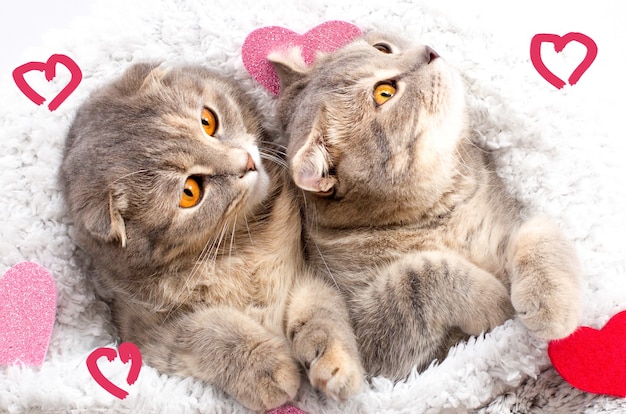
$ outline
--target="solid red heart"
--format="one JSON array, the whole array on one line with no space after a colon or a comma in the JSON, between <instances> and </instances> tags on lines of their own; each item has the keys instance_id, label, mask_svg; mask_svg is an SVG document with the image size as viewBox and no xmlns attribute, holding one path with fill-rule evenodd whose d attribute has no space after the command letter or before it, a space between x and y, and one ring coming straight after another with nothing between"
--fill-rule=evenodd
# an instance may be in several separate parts
<instances>
[{"instance_id":1,"label":"solid red heart","mask_svg":"<svg viewBox=\"0 0 626 414\"><path fill-rule=\"evenodd\" d=\"M569 383L575 387L587 392L622 397L626 397L626 310L612 317L606 325L600 331L589 327L581 327L565 339L549 342L548 353L553 365L559 374Z\"/></svg>"},{"instance_id":2,"label":"solid red heart","mask_svg":"<svg viewBox=\"0 0 626 414\"><path fill-rule=\"evenodd\" d=\"M570 85L576 84L580 78L590 66L596 58L598 49L596 43L589 37L581 33L572 32L562 36L551 34L538 34L533 37L531 41L530 52L531 62L540 75L555 87L560 89L565 86L565 82L548 69L544 63L541 56L541 45L545 42L553 43L556 52L560 53L568 43L574 41L583 44L587 49L586 56L573 72L568 79Z\"/></svg>"},{"instance_id":3,"label":"solid red heart","mask_svg":"<svg viewBox=\"0 0 626 414\"><path fill-rule=\"evenodd\" d=\"M45 62L30 62L16 68L13 72L13 78L20 91L36 104L41 105L45 102L45 98L35 91L24 79L24 75L29 72L35 70L44 72L46 80L49 82L56 76L56 65L60 64L66 67L70 71L71 77L69 82L48 105L50 111L56 110L78 86L82 79L82 73L78 65L72 59L67 56L59 54L54 54Z\"/></svg>"},{"instance_id":4,"label":"solid red heart","mask_svg":"<svg viewBox=\"0 0 626 414\"><path fill-rule=\"evenodd\" d=\"M274 95L278 95L280 86L279 79L267 57L272 52L298 46L302 48L302 55L306 64L310 65L314 60L316 52L331 52L341 47L363 33L359 28L349 23L341 21L329 21L315 27L302 35L285 28L277 26L264 27L255 30L247 36L242 47L242 58L244 65L251 76Z\"/></svg>"},{"instance_id":5,"label":"solid red heart","mask_svg":"<svg viewBox=\"0 0 626 414\"><path fill-rule=\"evenodd\" d=\"M104 356L111 362L118 356L118 352L112 348L101 347L93 351L88 357L86 362L88 370L96 382L107 391L119 399L124 399L128 394L128 392L115 385L107 378L102 373L97 364L98 359ZM131 362L130 369L126 379L128 385L134 384L138 377L142 363L142 359L140 351L134 343L124 342L118 347L120 360L125 364L129 361Z\"/></svg>"}]
</instances>

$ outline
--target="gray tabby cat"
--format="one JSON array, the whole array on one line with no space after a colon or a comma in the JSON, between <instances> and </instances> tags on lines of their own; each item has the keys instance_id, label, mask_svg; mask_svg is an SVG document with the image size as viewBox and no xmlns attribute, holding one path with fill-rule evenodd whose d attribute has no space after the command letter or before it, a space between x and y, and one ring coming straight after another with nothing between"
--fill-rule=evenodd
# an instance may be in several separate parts
<instances>
[{"instance_id":1,"label":"gray tabby cat","mask_svg":"<svg viewBox=\"0 0 626 414\"><path fill-rule=\"evenodd\" d=\"M110 300L113 317L122 340L133 342L141 349L145 361L163 373L197 377L225 391L253 410L274 408L297 396L303 366L312 384L334 399L343 400L357 394L363 385L363 372L345 304L336 290L307 273L302 255L300 214L283 161L268 146L260 156L258 146L268 140L256 108L235 84L201 67L163 68L149 63L132 66L122 77L94 93L79 110L67 137L60 180L78 244L91 259L91 272L102 296Z\"/></svg>"},{"instance_id":2,"label":"gray tabby cat","mask_svg":"<svg viewBox=\"0 0 626 414\"><path fill-rule=\"evenodd\" d=\"M573 249L553 222L537 216L525 220L517 203L508 195L495 171L489 154L471 143L461 77L433 50L386 35L370 34L328 55L320 56L311 68L305 66L298 50L270 55L282 83L276 119L288 142L287 156L293 181L303 190L307 259L329 280L336 284L346 297L367 374L401 379L415 366L421 371L435 358L444 358L449 346L465 334L476 335L495 327L516 313L531 331L545 339L561 338L571 333L578 323L581 306L578 265Z\"/></svg>"}]
</instances>

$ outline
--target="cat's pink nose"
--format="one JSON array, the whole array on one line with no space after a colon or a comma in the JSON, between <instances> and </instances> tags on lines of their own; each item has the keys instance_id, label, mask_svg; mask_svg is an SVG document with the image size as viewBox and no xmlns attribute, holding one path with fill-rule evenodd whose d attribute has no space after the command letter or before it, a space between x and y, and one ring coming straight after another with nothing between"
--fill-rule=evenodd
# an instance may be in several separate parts
<instances>
[{"instance_id":1,"label":"cat's pink nose","mask_svg":"<svg viewBox=\"0 0 626 414\"><path fill-rule=\"evenodd\" d=\"M246 167L246 172L255 171L256 171L256 166L251 154L248 153L248 157Z\"/></svg>"},{"instance_id":2,"label":"cat's pink nose","mask_svg":"<svg viewBox=\"0 0 626 414\"><path fill-rule=\"evenodd\" d=\"M436 59L439 58L439 55L435 50L428 46L426 46L426 52L425 52L427 57L428 63L430 63Z\"/></svg>"}]
</instances>

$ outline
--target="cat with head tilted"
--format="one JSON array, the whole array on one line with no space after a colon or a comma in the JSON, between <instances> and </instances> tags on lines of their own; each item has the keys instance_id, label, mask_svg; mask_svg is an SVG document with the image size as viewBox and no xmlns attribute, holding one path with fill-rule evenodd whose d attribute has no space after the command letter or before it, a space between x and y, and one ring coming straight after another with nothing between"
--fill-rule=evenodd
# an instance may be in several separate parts
<instances>
[{"instance_id":1,"label":"cat with head tilted","mask_svg":"<svg viewBox=\"0 0 626 414\"><path fill-rule=\"evenodd\" d=\"M60 174L60 182L77 244L89 258L88 274L94 281L99 295L109 301L113 318L121 340L136 343L147 363L163 373L196 377L225 391L253 410L272 409L296 397L304 370L313 386L338 401L354 396L363 384L363 372L345 304L337 292L308 272L302 254L300 213L284 165L284 160L272 146L257 109L234 82L200 66L169 66L148 63L132 65L121 77L93 93L77 113L68 134Z\"/></svg>"},{"instance_id":2,"label":"cat with head tilted","mask_svg":"<svg viewBox=\"0 0 626 414\"><path fill-rule=\"evenodd\" d=\"M565 337L575 329L581 312L579 271L574 250L554 223L540 216L524 218L521 207L506 191L493 166L492 155L471 142L462 78L434 49L392 35L370 33L329 54L319 55L311 67L304 65L298 49L276 52L269 56L282 82L275 121L287 144L287 156L292 179L302 192L307 259L321 276L336 284L347 300L367 375L383 375L397 380L407 376L413 367L423 371L434 359L443 359L452 343L468 335L476 335L489 330L517 314L530 331L546 340Z\"/></svg>"}]
</instances>

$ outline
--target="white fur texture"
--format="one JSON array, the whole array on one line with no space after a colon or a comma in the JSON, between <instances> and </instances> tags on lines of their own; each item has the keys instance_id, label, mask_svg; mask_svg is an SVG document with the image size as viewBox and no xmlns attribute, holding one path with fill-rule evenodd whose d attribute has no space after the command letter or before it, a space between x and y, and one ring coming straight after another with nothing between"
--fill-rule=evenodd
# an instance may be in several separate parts
<instances>
[{"instance_id":1,"label":"white fur texture","mask_svg":"<svg viewBox=\"0 0 626 414\"><path fill-rule=\"evenodd\" d=\"M441 2L438 10L422 1L379 0L341 1L188 0L101 0L92 15L78 20L66 30L48 34L42 47L27 52L24 61L45 61L53 53L67 54L79 64L85 77L76 92L53 113L32 103L20 93L8 74L2 74L0 85L0 189L0 275L19 262L29 260L45 266L54 275L58 292L57 320L43 367L0 367L0 412L130 411L135 412L247 412L232 399L196 380L164 377L145 365L126 399L121 401L100 388L88 373L85 360L94 347L115 345L106 311L85 282L76 262L56 178L64 137L76 109L93 88L120 74L131 62L149 59L201 63L233 76L256 97L266 101L263 107L271 114L274 99L251 79L242 64L240 50L247 33L261 26L280 25L301 33L329 19L347 20L365 29L392 30L425 42L464 72L470 94L469 103L480 144L498 150L499 170L515 196L534 208L553 216L575 242L581 257L584 276L584 324L598 328L626 305L626 137L624 133L624 54L617 40L626 38L618 2L594 2L594 9L579 10L571 1L560 5L569 12L563 17L557 7L544 9L545 2L522 2L524 7L508 2ZM516 319L482 337L458 346L445 361L395 386L385 379L375 379L365 393L343 405L323 400L308 387L302 388L296 404L310 413L465 412L484 406L504 407L506 402L500 394L538 375L549 366L545 342L530 335ZM557 90L541 78L532 67L528 52L532 35L541 32L563 34L579 30L595 39L600 50L596 61L576 86ZM35 73L26 77L36 90L51 99L70 77L60 69L56 80L49 84ZM590 410L626 409L626 402L596 396ZM128 369L118 361L105 371L121 387Z\"/></svg>"}]
</instances>

